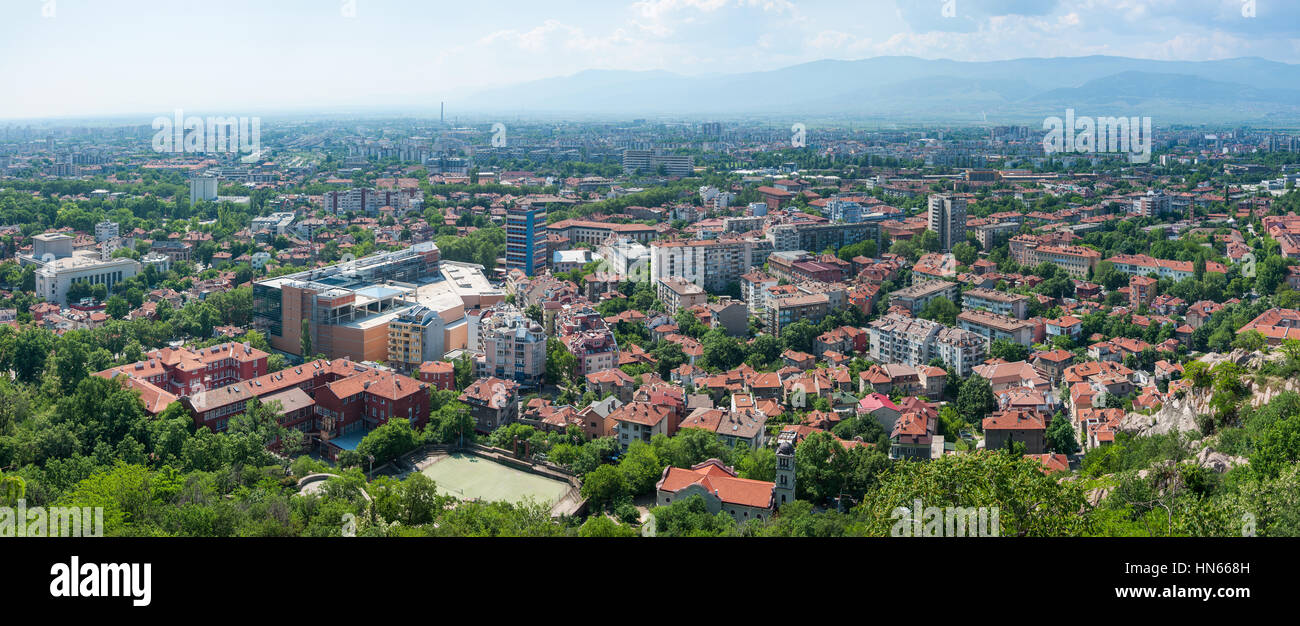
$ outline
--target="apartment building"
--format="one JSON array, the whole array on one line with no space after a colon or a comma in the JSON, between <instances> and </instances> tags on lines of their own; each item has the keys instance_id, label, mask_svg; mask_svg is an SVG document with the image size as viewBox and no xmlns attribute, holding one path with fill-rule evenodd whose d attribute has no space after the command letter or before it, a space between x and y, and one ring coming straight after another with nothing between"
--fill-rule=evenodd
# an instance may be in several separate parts
<instances>
[{"instance_id":1,"label":"apartment building","mask_svg":"<svg viewBox=\"0 0 1300 626\"><path fill-rule=\"evenodd\" d=\"M1036 261L1033 266L1044 262L1055 265L1063 270L1071 277L1077 279L1086 279L1099 263L1101 255L1099 251L1080 246L1060 246L1047 245L1039 246L1031 253L1031 257Z\"/></svg>"},{"instance_id":2,"label":"apartment building","mask_svg":"<svg viewBox=\"0 0 1300 626\"><path fill-rule=\"evenodd\" d=\"M829 249L834 249L868 240L875 241L879 246L881 238L881 222L885 220L883 214L876 213L863 216L863 221L858 223L829 223L807 222L774 225L767 229L767 238L774 251L809 250L819 251Z\"/></svg>"},{"instance_id":3,"label":"apartment building","mask_svg":"<svg viewBox=\"0 0 1300 626\"><path fill-rule=\"evenodd\" d=\"M675 435L677 430L676 417L669 406L634 400L620 407L608 415L607 419L612 420L615 425L614 434L622 450L626 451L633 441L642 441L648 443L654 435L662 434L668 436Z\"/></svg>"},{"instance_id":4,"label":"apartment building","mask_svg":"<svg viewBox=\"0 0 1300 626\"><path fill-rule=\"evenodd\" d=\"M482 343L482 355L476 359L476 376L481 377L493 377L512 380L524 387L540 386L545 369L547 336L540 324L526 317L515 308L486 311L480 325L479 336Z\"/></svg>"},{"instance_id":5,"label":"apartment building","mask_svg":"<svg viewBox=\"0 0 1300 626\"><path fill-rule=\"evenodd\" d=\"M445 338L446 321L440 312L428 307L416 305L398 315L388 323L388 363L406 372L417 370L423 362L440 360L446 353ZM463 310L456 312L448 312L448 317L459 319L463 317Z\"/></svg>"},{"instance_id":6,"label":"apartment building","mask_svg":"<svg viewBox=\"0 0 1300 626\"><path fill-rule=\"evenodd\" d=\"M762 318L767 298L766 289L779 285L779 280L760 271L753 271L741 276L741 292L746 302L750 315Z\"/></svg>"},{"instance_id":7,"label":"apartment building","mask_svg":"<svg viewBox=\"0 0 1300 626\"><path fill-rule=\"evenodd\" d=\"M941 280L926 280L905 288L889 293L889 305L902 305L914 314L919 313L930 302L937 298L944 298L956 304L958 300L959 287L957 283Z\"/></svg>"},{"instance_id":8,"label":"apartment building","mask_svg":"<svg viewBox=\"0 0 1300 626\"><path fill-rule=\"evenodd\" d=\"M656 239L661 233L661 227L639 224L627 224L578 220L562 220L545 226L546 233L570 240L571 245L586 243L596 246L604 244L611 236L629 239L644 244Z\"/></svg>"},{"instance_id":9,"label":"apartment building","mask_svg":"<svg viewBox=\"0 0 1300 626\"><path fill-rule=\"evenodd\" d=\"M962 293L962 309L980 309L1022 320L1026 318L1029 298L1024 295L981 288L971 288Z\"/></svg>"},{"instance_id":10,"label":"apartment building","mask_svg":"<svg viewBox=\"0 0 1300 626\"><path fill-rule=\"evenodd\" d=\"M650 249L638 241L629 237L621 235L616 235L608 238L597 250L604 262L601 270L611 273L624 277L627 281L642 282L649 279Z\"/></svg>"},{"instance_id":11,"label":"apartment building","mask_svg":"<svg viewBox=\"0 0 1300 626\"><path fill-rule=\"evenodd\" d=\"M351 212L356 214L377 215L382 207L390 207L400 213L422 210L423 198L416 189L415 194L408 190L390 189L353 188L346 190L337 190L325 192L322 196L323 207L326 212L337 215Z\"/></svg>"},{"instance_id":12,"label":"apartment building","mask_svg":"<svg viewBox=\"0 0 1300 626\"><path fill-rule=\"evenodd\" d=\"M771 250L770 242L760 239L721 239L717 240L664 241L652 242L650 270L652 280L660 281L669 277L681 278L693 283L708 291L721 292L726 290L754 267L761 266Z\"/></svg>"},{"instance_id":13,"label":"apartment building","mask_svg":"<svg viewBox=\"0 0 1300 626\"><path fill-rule=\"evenodd\" d=\"M512 380L499 379L494 377L480 378L472 384L459 396L459 400L468 405L471 415L475 421L475 431L481 433L490 433L515 421L519 414L518 384Z\"/></svg>"},{"instance_id":14,"label":"apartment building","mask_svg":"<svg viewBox=\"0 0 1300 626\"><path fill-rule=\"evenodd\" d=\"M936 233L939 237L941 251L949 253L955 244L966 241L966 217L967 209L965 196L949 194L933 194L928 199L927 222L928 229Z\"/></svg>"},{"instance_id":15,"label":"apartment building","mask_svg":"<svg viewBox=\"0 0 1300 626\"><path fill-rule=\"evenodd\" d=\"M1130 305L1134 310L1138 310L1144 305L1148 306L1155 300L1157 280L1148 276L1138 275L1133 275L1129 281L1129 299Z\"/></svg>"},{"instance_id":16,"label":"apartment building","mask_svg":"<svg viewBox=\"0 0 1300 626\"><path fill-rule=\"evenodd\" d=\"M765 311L764 322L765 329L774 335L779 337L783 328L795 322L804 321L814 325L820 323L830 309L828 296L824 294L808 294L801 293L772 300Z\"/></svg>"},{"instance_id":17,"label":"apartment building","mask_svg":"<svg viewBox=\"0 0 1300 626\"><path fill-rule=\"evenodd\" d=\"M688 176L694 173L694 160L692 156L673 154L658 149L654 150L625 150L623 156L624 174L634 174L641 173L652 174L661 173L671 176Z\"/></svg>"},{"instance_id":18,"label":"apartment building","mask_svg":"<svg viewBox=\"0 0 1300 626\"><path fill-rule=\"evenodd\" d=\"M255 235L261 233L266 233L272 236L286 236L292 234L292 226L297 214L290 212L277 212L263 217L254 217L250 226L250 231Z\"/></svg>"},{"instance_id":19,"label":"apartment building","mask_svg":"<svg viewBox=\"0 0 1300 626\"><path fill-rule=\"evenodd\" d=\"M775 251L770 254L767 261L768 271L775 277L792 282L799 282L808 280L824 282L838 282L844 279L845 269L850 264L842 262L837 263L824 261L801 250L793 251Z\"/></svg>"},{"instance_id":20,"label":"apartment building","mask_svg":"<svg viewBox=\"0 0 1300 626\"><path fill-rule=\"evenodd\" d=\"M1009 251L1013 259L1022 266L1033 267L1045 262L1057 265L1073 278L1086 279L1100 261L1100 253L1087 247L1068 245L1066 237L1037 236L1033 235L1018 235L1009 240Z\"/></svg>"},{"instance_id":21,"label":"apartment building","mask_svg":"<svg viewBox=\"0 0 1300 626\"><path fill-rule=\"evenodd\" d=\"M699 286L682 278L670 277L656 282L658 299L664 303L668 313L675 316L679 311L707 303L708 293Z\"/></svg>"},{"instance_id":22,"label":"apartment building","mask_svg":"<svg viewBox=\"0 0 1300 626\"><path fill-rule=\"evenodd\" d=\"M200 201L216 202L218 196L218 178L214 176L197 176L189 179L190 191L190 202L191 206Z\"/></svg>"},{"instance_id":23,"label":"apartment building","mask_svg":"<svg viewBox=\"0 0 1300 626\"><path fill-rule=\"evenodd\" d=\"M605 323L601 315L589 306L584 305L577 307L566 306L564 311L556 316L555 321L556 331L560 339L577 360L577 375L583 377L589 374L618 367L618 358L619 350L616 339Z\"/></svg>"},{"instance_id":24,"label":"apartment building","mask_svg":"<svg viewBox=\"0 0 1300 626\"><path fill-rule=\"evenodd\" d=\"M1195 276L1195 267L1193 261L1183 261L1159 259L1146 255L1139 254L1135 255L1116 255L1107 259L1118 271L1132 275L1143 276L1154 273L1159 278L1169 278L1176 282ZM1205 271L1211 273L1226 273L1226 268L1223 264L1207 261Z\"/></svg>"},{"instance_id":25,"label":"apartment building","mask_svg":"<svg viewBox=\"0 0 1300 626\"><path fill-rule=\"evenodd\" d=\"M1140 217L1159 217L1172 212L1173 208L1171 201L1171 197L1162 190L1148 190L1146 194L1134 198L1130 213Z\"/></svg>"},{"instance_id":26,"label":"apartment building","mask_svg":"<svg viewBox=\"0 0 1300 626\"><path fill-rule=\"evenodd\" d=\"M870 344L870 358L877 363L899 363L915 367L928 365L935 357L941 360L959 376L965 376L986 358L988 342L985 338L971 331L947 327L935 321L912 318L897 314L890 314L869 324Z\"/></svg>"},{"instance_id":27,"label":"apartment building","mask_svg":"<svg viewBox=\"0 0 1300 626\"><path fill-rule=\"evenodd\" d=\"M104 220L95 225L95 238L96 242L104 242L116 238L120 236L120 229L118 224L108 220Z\"/></svg>"},{"instance_id":28,"label":"apartment building","mask_svg":"<svg viewBox=\"0 0 1300 626\"><path fill-rule=\"evenodd\" d=\"M446 361L429 361L421 364L419 370L419 379L423 382L427 383L433 388L440 390L455 390L455 369L453 363Z\"/></svg>"},{"instance_id":29,"label":"apartment building","mask_svg":"<svg viewBox=\"0 0 1300 626\"><path fill-rule=\"evenodd\" d=\"M547 242L546 214L545 209L531 204L520 204L509 207L506 211L505 225L506 235L506 269L520 269L528 276L532 276L547 266L549 256Z\"/></svg>"},{"instance_id":30,"label":"apartment building","mask_svg":"<svg viewBox=\"0 0 1300 626\"><path fill-rule=\"evenodd\" d=\"M1010 316L979 310L967 310L957 314L958 328L976 333L985 338L991 344L994 340L1005 339L1028 347L1033 344L1034 325Z\"/></svg>"}]
</instances>

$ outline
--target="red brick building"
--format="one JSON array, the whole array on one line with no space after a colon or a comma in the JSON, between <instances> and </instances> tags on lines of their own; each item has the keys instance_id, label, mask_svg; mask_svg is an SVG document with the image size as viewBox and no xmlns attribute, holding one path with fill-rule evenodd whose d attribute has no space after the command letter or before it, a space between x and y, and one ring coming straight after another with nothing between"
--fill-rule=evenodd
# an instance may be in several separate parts
<instances>
[{"instance_id":1,"label":"red brick building","mask_svg":"<svg viewBox=\"0 0 1300 626\"><path fill-rule=\"evenodd\" d=\"M249 400L255 397L264 400L291 389L299 389L313 401L311 413L289 416L295 428L314 435L322 442L341 436L364 432L384 424L394 418L408 419L417 428L427 423L429 412L428 384L391 371L358 364L345 359L315 361L217 389L182 397L181 401L191 412L197 426L207 426L215 432L225 430L230 417L245 412Z\"/></svg>"},{"instance_id":2,"label":"red brick building","mask_svg":"<svg viewBox=\"0 0 1300 626\"><path fill-rule=\"evenodd\" d=\"M455 384L454 364L446 361L427 361L421 364L419 371L420 380L439 390L454 390Z\"/></svg>"},{"instance_id":3,"label":"red brick building","mask_svg":"<svg viewBox=\"0 0 1300 626\"><path fill-rule=\"evenodd\" d=\"M261 376L267 373L269 354L244 344L232 342L205 348L166 348L146 353L146 360L109 369L95 374L102 377L111 378L120 374L136 380L147 382L166 392L179 396L215 389Z\"/></svg>"}]
</instances>

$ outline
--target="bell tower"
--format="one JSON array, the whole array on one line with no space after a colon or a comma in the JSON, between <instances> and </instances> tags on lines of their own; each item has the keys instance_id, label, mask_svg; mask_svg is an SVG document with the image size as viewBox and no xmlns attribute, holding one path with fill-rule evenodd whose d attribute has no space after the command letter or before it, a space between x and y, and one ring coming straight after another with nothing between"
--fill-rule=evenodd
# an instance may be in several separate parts
<instances>
[{"instance_id":1,"label":"bell tower","mask_svg":"<svg viewBox=\"0 0 1300 626\"><path fill-rule=\"evenodd\" d=\"M796 474L795 449L796 433L792 431L786 431L779 434L777 440L774 498L774 505L776 509L796 499Z\"/></svg>"}]
</instances>

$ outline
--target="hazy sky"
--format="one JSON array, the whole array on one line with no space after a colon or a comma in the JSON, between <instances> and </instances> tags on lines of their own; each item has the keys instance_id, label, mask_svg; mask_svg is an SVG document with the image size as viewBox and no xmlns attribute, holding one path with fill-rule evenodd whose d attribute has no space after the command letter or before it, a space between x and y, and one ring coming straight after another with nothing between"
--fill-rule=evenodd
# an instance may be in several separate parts
<instances>
[{"instance_id":1,"label":"hazy sky","mask_svg":"<svg viewBox=\"0 0 1300 626\"><path fill-rule=\"evenodd\" d=\"M594 69L659 70L696 74L760 70L827 58L850 59L889 55L976 60L1103 54L1159 59L1200 60L1255 56L1291 63L1300 62L1300 0L315 0L0 0L0 119L124 114L161 115L180 108L196 113L245 115L346 106L436 106L478 89Z\"/></svg>"}]
</instances>

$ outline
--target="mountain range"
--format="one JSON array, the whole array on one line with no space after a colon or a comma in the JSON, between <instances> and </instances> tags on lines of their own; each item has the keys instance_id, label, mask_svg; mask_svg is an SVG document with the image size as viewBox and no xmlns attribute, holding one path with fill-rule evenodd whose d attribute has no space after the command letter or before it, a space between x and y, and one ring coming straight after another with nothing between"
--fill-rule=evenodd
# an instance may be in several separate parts
<instances>
[{"instance_id":1,"label":"mountain range","mask_svg":"<svg viewBox=\"0 0 1300 626\"><path fill-rule=\"evenodd\" d=\"M1260 127L1295 124L1300 116L1300 66L1252 57L1210 61L1164 61L1108 56L1033 58L985 62L968 62L893 56L853 60L823 60L767 71L706 76L688 76L665 71L592 70L482 91L457 104L477 111L516 114L578 114L632 116L700 116L720 119L764 117L799 120L842 119L850 120L1035 122L1073 107L1080 116L1151 116L1155 124L1240 122Z\"/></svg>"}]
</instances>

